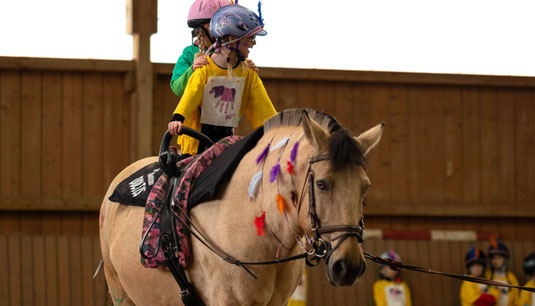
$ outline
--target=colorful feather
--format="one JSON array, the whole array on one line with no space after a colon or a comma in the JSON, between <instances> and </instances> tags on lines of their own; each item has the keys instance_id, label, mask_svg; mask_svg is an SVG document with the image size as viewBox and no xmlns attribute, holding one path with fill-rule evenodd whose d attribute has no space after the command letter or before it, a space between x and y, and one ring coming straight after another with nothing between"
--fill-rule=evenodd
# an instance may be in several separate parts
<instances>
[{"instance_id":1,"label":"colorful feather","mask_svg":"<svg viewBox=\"0 0 535 306\"><path fill-rule=\"evenodd\" d=\"M262 171L257 172L252 178L248 188L249 196L254 199L259 186L259 184L262 178Z\"/></svg>"},{"instance_id":2,"label":"colorful feather","mask_svg":"<svg viewBox=\"0 0 535 306\"><path fill-rule=\"evenodd\" d=\"M289 161L287 161L287 170L289 174L292 174L293 172L293 164Z\"/></svg>"},{"instance_id":3,"label":"colorful feather","mask_svg":"<svg viewBox=\"0 0 535 306\"><path fill-rule=\"evenodd\" d=\"M264 234L264 224L266 212L264 211L260 217L255 217L254 223L257 229L257 236L263 236Z\"/></svg>"},{"instance_id":4,"label":"colorful feather","mask_svg":"<svg viewBox=\"0 0 535 306\"><path fill-rule=\"evenodd\" d=\"M270 146L270 142L257 158L256 161L256 165L257 165L263 160L267 157L269 150Z\"/></svg>"},{"instance_id":5,"label":"colorful feather","mask_svg":"<svg viewBox=\"0 0 535 306\"><path fill-rule=\"evenodd\" d=\"M280 215L282 215L284 214L285 206L286 208L286 203L282 195L278 194L277 193L276 199L277 207L280 212Z\"/></svg>"},{"instance_id":6,"label":"colorful feather","mask_svg":"<svg viewBox=\"0 0 535 306\"><path fill-rule=\"evenodd\" d=\"M494 249L497 249L498 247L497 241L496 241L495 237L492 236L490 239L491 240L491 244Z\"/></svg>"},{"instance_id":7,"label":"colorful feather","mask_svg":"<svg viewBox=\"0 0 535 306\"><path fill-rule=\"evenodd\" d=\"M264 26L264 19L262 17L262 13L261 8L262 4L260 0L258 2L258 11L259 15L258 15L261 25ZM237 1L236 2L237 4Z\"/></svg>"},{"instance_id":8,"label":"colorful feather","mask_svg":"<svg viewBox=\"0 0 535 306\"><path fill-rule=\"evenodd\" d=\"M471 245L468 255L469 259L477 259L478 257L477 250L474 245Z\"/></svg>"},{"instance_id":9,"label":"colorful feather","mask_svg":"<svg viewBox=\"0 0 535 306\"><path fill-rule=\"evenodd\" d=\"M291 151L290 157L290 161L293 165L295 162L295 161L299 145L299 141L297 141L294 145Z\"/></svg>"},{"instance_id":10,"label":"colorful feather","mask_svg":"<svg viewBox=\"0 0 535 306\"><path fill-rule=\"evenodd\" d=\"M286 145L286 144L289 140L289 137L286 137L284 138L272 147L268 150L270 151L273 151Z\"/></svg>"},{"instance_id":11,"label":"colorful feather","mask_svg":"<svg viewBox=\"0 0 535 306\"><path fill-rule=\"evenodd\" d=\"M270 182L273 183L277 178L280 172L280 162L276 162L278 163L274 166L273 167L270 172Z\"/></svg>"}]
</instances>

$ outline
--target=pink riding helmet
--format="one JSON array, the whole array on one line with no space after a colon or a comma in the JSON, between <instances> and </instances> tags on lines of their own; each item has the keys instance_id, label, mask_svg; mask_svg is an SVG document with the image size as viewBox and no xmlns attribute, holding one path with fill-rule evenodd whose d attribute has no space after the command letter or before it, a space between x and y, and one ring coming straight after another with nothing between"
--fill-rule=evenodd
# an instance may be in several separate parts
<instances>
[{"instance_id":1,"label":"pink riding helmet","mask_svg":"<svg viewBox=\"0 0 535 306\"><path fill-rule=\"evenodd\" d=\"M232 4L230 0L195 0L191 7L189 11L187 23L190 28L196 28L201 26L204 24L209 23L214 13L220 8L224 6Z\"/></svg>"}]
</instances>

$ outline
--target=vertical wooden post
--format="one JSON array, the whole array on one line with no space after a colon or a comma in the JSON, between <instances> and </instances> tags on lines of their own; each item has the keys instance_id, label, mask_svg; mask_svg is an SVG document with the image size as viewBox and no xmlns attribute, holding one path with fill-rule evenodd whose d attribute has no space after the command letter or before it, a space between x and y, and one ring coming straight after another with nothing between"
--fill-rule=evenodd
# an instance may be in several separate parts
<instances>
[{"instance_id":1,"label":"vertical wooden post","mask_svg":"<svg viewBox=\"0 0 535 306\"><path fill-rule=\"evenodd\" d=\"M127 33L133 35L133 57L135 62L136 72L136 89L132 95L133 103L133 142L134 156L136 160L151 155L153 119L153 98L154 78L153 67L150 57L150 39L151 35L157 32L157 0L127 0Z\"/></svg>"}]
</instances>

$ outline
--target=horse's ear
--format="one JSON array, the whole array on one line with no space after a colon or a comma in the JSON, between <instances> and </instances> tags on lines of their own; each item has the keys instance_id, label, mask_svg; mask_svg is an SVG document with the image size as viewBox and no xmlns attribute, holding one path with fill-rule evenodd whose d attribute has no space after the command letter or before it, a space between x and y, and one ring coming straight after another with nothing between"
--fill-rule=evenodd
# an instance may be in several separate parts
<instances>
[{"instance_id":1,"label":"horse's ear","mask_svg":"<svg viewBox=\"0 0 535 306\"><path fill-rule=\"evenodd\" d=\"M302 124L304 131L305 136L312 144L316 146L316 147L319 152L328 146L328 136L318 123L311 119L309 117L307 112L303 112L302 117Z\"/></svg>"},{"instance_id":2,"label":"horse's ear","mask_svg":"<svg viewBox=\"0 0 535 306\"><path fill-rule=\"evenodd\" d=\"M364 155L367 155L371 149L375 147L379 142L382 134L385 123L383 122L361 134L357 137L355 137L355 140L360 144L364 151Z\"/></svg>"}]
</instances>

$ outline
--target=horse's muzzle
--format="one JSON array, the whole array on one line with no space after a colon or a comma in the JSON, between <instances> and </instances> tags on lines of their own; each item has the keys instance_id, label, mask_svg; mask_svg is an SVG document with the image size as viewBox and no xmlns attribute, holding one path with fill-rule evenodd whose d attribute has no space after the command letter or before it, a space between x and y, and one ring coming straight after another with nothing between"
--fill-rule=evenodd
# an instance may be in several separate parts
<instances>
[{"instance_id":1,"label":"horse's muzzle","mask_svg":"<svg viewBox=\"0 0 535 306\"><path fill-rule=\"evenodd\" d=\"M328 265L327 269L329 270L328 273L329 279L332 284L336 286L349 286L353 285L357 278L361 277L364 273L366 269L366 263L364 260L356 262L356 261L348 259L338 259L331 264L333 265Z\"/></svg>"}]
</instances>

